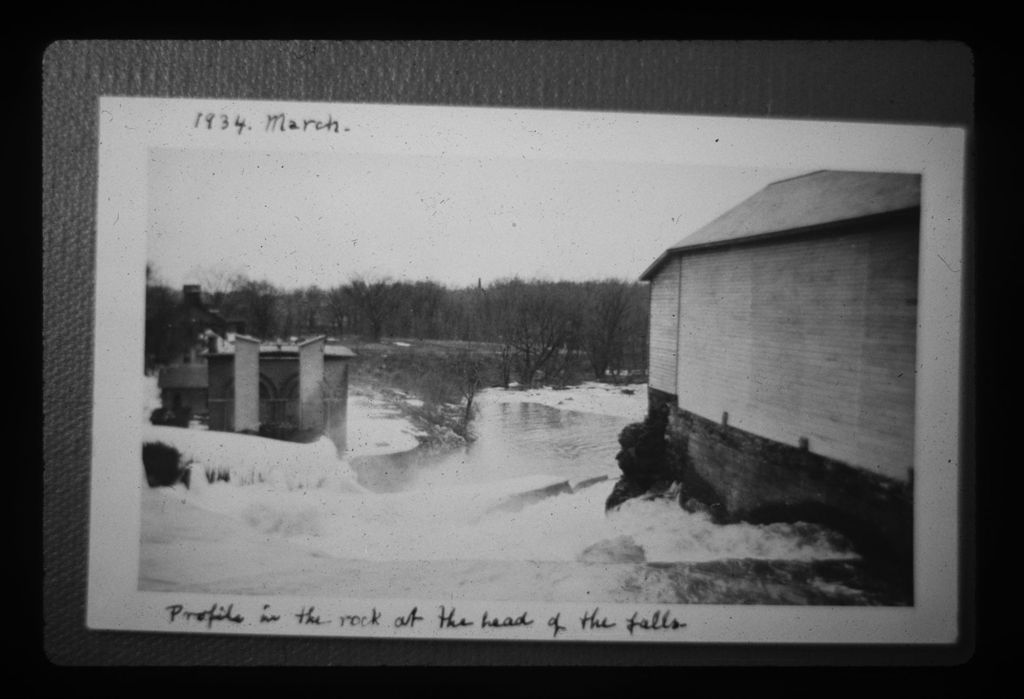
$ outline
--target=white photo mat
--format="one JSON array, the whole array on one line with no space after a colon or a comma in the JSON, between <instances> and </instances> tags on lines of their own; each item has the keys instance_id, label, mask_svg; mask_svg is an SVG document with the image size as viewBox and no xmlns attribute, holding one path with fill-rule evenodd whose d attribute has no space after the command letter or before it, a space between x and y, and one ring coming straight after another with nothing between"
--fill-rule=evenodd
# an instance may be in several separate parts
<instances>
[{"instance_id":1,"label":"white photo mat","mask_svg":"<svg viewBox=\"0 0 1024 699\"><path fill-rule=\"evenodd\" d=\"M548 641L629 641L683 643L948 644L958 640L960 553L962 334L965 131L929 126L514 109L106 97L100 99L94 379L87 626L92 629L238 634ZM809 170L826 169L920 173L922 177L914 476L914 604L908 607L856 607L749 605L637 605L475 601L456 598L354 599L144 592L138 590L141 489L146 487L141 468L144 339L148 161L153 149L191 149L422 156L607 161ZM475 623L483 616L529 620L533 623L504 628L446 627L439 623L440 607ZM356 624L300 624L295 614L311 607L326 620L350 617ZM674 620L676 628L646 630L627 620L656 618ZM265 129L269 115L285 113L300 129ZM597 628L578 623L595 605L612 626ZM216 614L186 619L169 611L175 607L195 612L213 609ZM302 120L328 120L343 126L336 132ZM198 115L217 114L212 124ZM423 619L409 624L412 610ZM553 635L555 617L563 630ZM282 618L260 621L270 612Z\"/></svg>"}]
</instances>

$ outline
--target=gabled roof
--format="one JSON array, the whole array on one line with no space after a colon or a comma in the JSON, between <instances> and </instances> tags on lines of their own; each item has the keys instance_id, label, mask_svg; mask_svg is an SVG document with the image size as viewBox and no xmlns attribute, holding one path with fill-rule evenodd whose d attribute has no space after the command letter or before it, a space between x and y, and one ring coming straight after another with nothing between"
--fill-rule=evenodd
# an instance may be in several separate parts
<instances>
[{"instance_id":1,"label":"gabled roof","mask_svg":"<svg viewBox=\"0 0 1024 699\"><path fill-rule=\"evenodd\" d=\"M259 349L259 355L298 356L299 346L306 342L290 343L260 342ZM334 344L326 344L324 348L324 356L334 358L353 358L357 356L352 350L345 346ZM215 353L208 353L208 356L225 355L234 355L234 346L230 343L223 352ZM255 340L247 336L237 336L246 339Z\"/></svg>"},{"instance_id":2,"label":"gabled roof","mask_svg":"<svg viewBox=\"0 0 1024 699\"><path fill-rule=\"evenodd\" d=\"M641 276L641 280L649 280L664 261L674 253L733 244L743 241L804 231L826 225L920 207L920 174L837 171L822 170L773 183L696 231L688 235L660 256Z\"/></svg>"}]
</instances>

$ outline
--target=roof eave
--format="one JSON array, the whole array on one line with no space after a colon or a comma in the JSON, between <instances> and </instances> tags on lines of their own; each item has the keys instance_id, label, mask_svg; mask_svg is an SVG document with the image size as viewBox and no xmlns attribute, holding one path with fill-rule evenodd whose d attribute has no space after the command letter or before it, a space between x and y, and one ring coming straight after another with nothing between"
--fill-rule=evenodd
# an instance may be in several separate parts
<instances>
[{"instance_id":1,"label":"roof eave","mask_svg":"<svg viewBox=\"0 0 1024 699\"><path fill-rule=\"evenodd\" d=\"M639 277L640 281L652 281L658 270L676 251L676 248L670 248L662 253L656 260L649 265Z\"/></svg>"},{"instance_id":2,"label":"roof eave","mask_svg":"<svg viewBox=\"0 0 1024 699\"><path fill-rule=\"evenodd\" d=\"M792 237L830 231L859 223L906 215L921 209L918 205L857 217L797 228L792 228L755 234L732 239L672 247L663 252L640 276L640 281L651 281L660 267L672 256L718 248L724 248L769 241L775 239Z\"/></svg>"}]
</instances>

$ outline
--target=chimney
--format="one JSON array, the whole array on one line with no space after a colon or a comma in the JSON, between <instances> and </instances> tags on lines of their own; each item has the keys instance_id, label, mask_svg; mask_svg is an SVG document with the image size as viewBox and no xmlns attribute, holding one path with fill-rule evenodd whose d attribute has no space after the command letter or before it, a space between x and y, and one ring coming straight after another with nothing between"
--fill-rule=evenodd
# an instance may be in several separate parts
<instances>
[{"instance_id":1,"label":"chimney","mask_svg":"<svg viewBox=\"0 0 1024 699\"><path fill-rule=\"evenodd\" d=\"M183 292L184 302L186 306L198 308L202 308L201 293L201 287L197 284L187 284L183 286Z\"/></svg>"}]
</instances>

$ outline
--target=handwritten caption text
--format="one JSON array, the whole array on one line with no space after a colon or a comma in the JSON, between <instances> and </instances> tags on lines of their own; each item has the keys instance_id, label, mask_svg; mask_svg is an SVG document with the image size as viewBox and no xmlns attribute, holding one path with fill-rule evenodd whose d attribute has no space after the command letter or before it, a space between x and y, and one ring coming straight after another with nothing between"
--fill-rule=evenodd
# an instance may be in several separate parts
<instances>
[{"instance_id":1,"label":"handwritten caption text","mask_svg":"<svg viewBox=\"0 0 1024 699\"><path fill-rule=\"evenodd\" d=\"M429 613L417 605L398 614L387 614L373 605L367 610L334 612L312 605L301 605L298 609L276 610L269 604L263 604L257 613L250 615L236 609L236 605L214 602L209 607L189 608L182 604L166 605L165 610L168 625L210 629L234 626L254 625L263 628L279 626L324 627L369 629L389 626L398 630L431 627L443 633L460 630L530 629L534 627L557 639L571 630L590 635L623 627L631 637L641 631L653 632L680 631L688 626L674 617L671 610L658 610L646 613L634 611L628 616L609 616L596 607L576 616L565 615L561 612L546 616L546 623L536 625L537 618L527 610L509 614L497 613L487 610L478 615L460 615L456 606L439 605Z\"/></svg>"}]
</instances>

